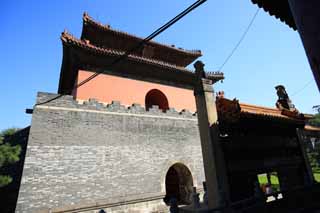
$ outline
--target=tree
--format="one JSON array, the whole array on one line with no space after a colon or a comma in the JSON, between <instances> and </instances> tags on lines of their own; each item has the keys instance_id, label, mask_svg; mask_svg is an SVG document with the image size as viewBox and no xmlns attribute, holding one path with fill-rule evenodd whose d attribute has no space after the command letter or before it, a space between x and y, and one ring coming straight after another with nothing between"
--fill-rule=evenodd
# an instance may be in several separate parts
<instances>
[{"instance_id":1,"label":"tree","mask_svg":"<svg viewBox=\"0 0 320 213\"><path fill-rule=\"evenodd\" d=\"M316 105L312 107L313 109L317 111L317 113L319 113L320 115L320 105Z\"/></svg>"},{"instance_id":2,"label":"tree","mask_svg":"<svg viewBox=\"0 0 320 213\"><path fill-rule=\"evenodd\" d=\"M310 125L320 127L320 113L319 113L315 115L314 118L309 121L309 123Z\"/></svg>"},{"instance_id":3,"label":"tree","mask_svg":"<svg viewBox=\"0 0 320 213\"><path fill-rule=\"evenodd\" d=\"M315 151L313 152L311 152L307 153L311 168L312 168L313 172L318 173L320 169L319 160L319 153Z\"/></svg>"},{"instance_id":4,"label":"tree","mask_svg":"<svg viewBox=\"0 0 320 213\"><path fill-rule=\"evenodd\" d=\"M320 105L313 106L313 109L316 110L317 114L314 116L314 118L309 121L309 123L310 125L320 127Z\"/></svg>"},{"instance_id":5,"label":"tree","mask_svg":"<svg viewBox=\"0 0 320 213\"><path fill-rule=\"evenodd\" d=\"M14 145L16 146L11 145L9 141L5 140L14 134L18 129L16 128L10 128L0 132L0 169L7 165L12 164L18 161L19 161L19 156L21 152L21 148L20 145ZM2 187L8 184L12 181L12 177L8 175L0 174L0 187Z\"/></svg>"}]
</instances>

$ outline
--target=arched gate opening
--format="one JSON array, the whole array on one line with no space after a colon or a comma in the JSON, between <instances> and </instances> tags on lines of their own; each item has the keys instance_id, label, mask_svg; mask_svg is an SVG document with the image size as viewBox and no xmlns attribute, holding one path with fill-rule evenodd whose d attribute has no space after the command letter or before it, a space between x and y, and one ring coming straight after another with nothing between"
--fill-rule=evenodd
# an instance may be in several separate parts
<instances>
[{"instance_id":1,"label":"arched gate opening","mask_svg":"<svg viewBox=\"0 0 320 213\"><path fill-rule=\"evenodd\" d=\"M193 183L193 179L190 170L184 165L180 163L176 163L170 167L166 175L165 183L166 187L166 195L164 199L165 203L169 204L170 199L174 198L178 201L178 205L187 205L191 203L191 198Z\"/></svg>"}]
</instances>

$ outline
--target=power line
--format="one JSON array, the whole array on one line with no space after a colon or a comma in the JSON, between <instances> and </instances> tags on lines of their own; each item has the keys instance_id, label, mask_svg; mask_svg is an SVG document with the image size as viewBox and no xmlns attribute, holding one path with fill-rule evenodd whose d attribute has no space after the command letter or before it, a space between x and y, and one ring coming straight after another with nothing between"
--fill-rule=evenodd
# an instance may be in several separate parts
<instances>
[{"instance_id":1,"label":"power line","mask_svg":"<svg viewBox=\"0 0 320 213\"><path fill-rule=\"evenodd\" d=\"M128 55L141 47L142 45L151 40L161 33L167 29L172 25L194 9L199 6L207 0L199 0L190 6L182 12L168 22L166 24L159 28L143 40L136 46L129 50L123 55L113 61L109 66L111 67L113 66L124 59L128 57ZM74 89L78 88L94 78L103 73L103 70L102 72L98 72L92 75L78 84Z\"/></svg>"},{"instance_id":2,"label":"power line","mask_svg":"<svg viewBox=\"0 0 320 213\"><path fill-rule=\"evenodd\" d=\"M124 55L121 56L117 58L112 62L110 63L109 67L111 67L118 63L129 56L131 53L138 49L146 43L154 38L161 33L167 29L186 15L196 8L208 0L198 0L176 16L152 33L147 37L141 41L138 45L125 52ZM73 87L71 91L68 92L72 92L72 90L76 89L85 84L99 75L104 73L104 71L100 71L102 72L97 72L93 74L86 79L80 82L80 83ZM63 96L63 94L60 94L53 98L43 102L37 104L35 105L40 105L48 103L59 98Z\"/></svg>"},{"instance_id":3,"label":"power line","mask_svg":"<svg viewBox=\"0 0 320 213\"><path fill-rule=\"evenodd\" d=\"M313 79L310 80L302 87L298 90L296 91L291 95L292 97L298 94L311 84L313 81Z\"/></svg>"},{"instance_id":4,"label":"power line","mask_svg":"<svg viewBox=\"0 0 320 213\"><path fill-rule=\"evenodd\" d=\"M252 25L254 21L257 16L260 9L261 8L258 8L252 18L249 24L244 32L240 38L238 42L232 50L228 56L222 64L219 69L220 72L222 69L229 60L233 55L244 39Z\"/></svg>"}]
</instances>

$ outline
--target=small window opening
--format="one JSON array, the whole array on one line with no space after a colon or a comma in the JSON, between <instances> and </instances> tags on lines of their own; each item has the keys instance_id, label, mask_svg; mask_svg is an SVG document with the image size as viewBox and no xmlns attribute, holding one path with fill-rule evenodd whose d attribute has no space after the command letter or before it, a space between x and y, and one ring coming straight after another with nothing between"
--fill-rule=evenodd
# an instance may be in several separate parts
<instances>
[{"instance_id":1,"label":"small window opening","mask_svg":"<svg viewBox=\"0 0 320 213\"><path fill-rule=\"evenodd\" d=\"M169 109L169 106L168 101L165 95L161 91L156 89L151 89L146 95L145 100L145 104L146 110L148 110L154 106L154 105L159 107L159 109L160 109L165 112L165 111Z\"/></svg>"},{"instance_id":2,"label":"small window opening","mask_svg":"<svg viewBox=\"0 0 320 213\"><path fill-rule=\"evenodd\" d=\"M266 173L260 174L258 176L258 180L261 188L267 197L267 202L273 201L278 199L282 199L283 198L281 193L280 192L280 186L278 177L277 172L270 172Z\"/></svg>"}]
</instances>

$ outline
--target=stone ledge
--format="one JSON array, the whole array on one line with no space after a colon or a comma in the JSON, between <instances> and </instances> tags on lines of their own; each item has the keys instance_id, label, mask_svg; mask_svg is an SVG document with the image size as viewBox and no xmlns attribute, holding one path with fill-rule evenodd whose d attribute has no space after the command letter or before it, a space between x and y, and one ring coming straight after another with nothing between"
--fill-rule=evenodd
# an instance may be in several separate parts
<instances>
[{"instance_id":1,"label":"stone ledge","mask_svg":"<svg viewBox=\"0 0 320 213\"><path fill-rule=\"evenodd\" d=\"M152 106L148 111L142 106L140 104L134 103L131 106L127 107L123 105L118 101L113 101L109 104L100 103L95 99L90 99L81 103L80 103L73 99L73 96L69 95L64 95L59 97L59 94L48 93L42 92L38 92L37 97L36 106L47 106L62 107L92 110L114 112L130 113L135 114L142 114L162 116L178 117L187 118L196 118L196 113L192 113L185 109L180 112L177 111L173 108L171 108L164 113L158 106ZM52 99L54 100L47 103L47 101ZM60 98L54 99L56 97Z\"/></svg>"},{"instance_id":2,"label":"stone ledge","mask_svg":"<svg viewBox=\"0 0 320 213\"><path fill-rule=\"evenodd\" d=\"M35 212L38 213L49 213L47 212L56 213L81 212L86 211L95 210L114 207L132 204L134 204L151 201L164 199L165 193L151 193L149 194L135 195L115 198L103 200L100 200L96 202L85 202L79 203L72 205L66 205L61 207L57 207L49 209L42 209L38 211ZM118 199L118 202L113 202L110 200L115 200Z\"/></svg>"}]
</instances>

